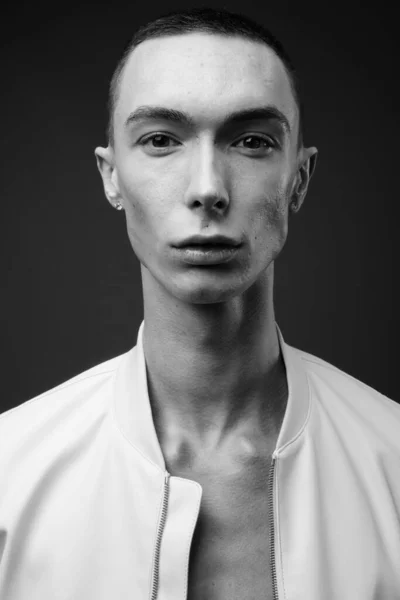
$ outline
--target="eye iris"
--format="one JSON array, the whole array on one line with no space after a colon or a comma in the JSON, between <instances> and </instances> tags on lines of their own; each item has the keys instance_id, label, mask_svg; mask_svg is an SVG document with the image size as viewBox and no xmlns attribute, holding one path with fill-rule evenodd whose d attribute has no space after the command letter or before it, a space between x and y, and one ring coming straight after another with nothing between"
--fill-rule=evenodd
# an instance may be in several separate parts
<instances>
[{"instance_id":1,"label":"eye iris","mask_svg":"<svg viewBox=\"0 0 400 600\"><path fill-rule=\"evenodd\" d=\"M163 135L159 134L161 135L157 135L152 138L153 145L156 147L167 147L168 145L169 140L168 140L167 136Z\"/></svg>"},{"instance_id":2,"label":"eye iris","mask_svg":"<svg viewBox=\"0 0 400 600\"><path fill-rule=\"evenodd\" d=\"M259 149L265 142L265 140L260 139L262 138L257 138L253 136L249 136L243 140L244 145L249 148L255 149Z\"/></svg>"}]
</instances>

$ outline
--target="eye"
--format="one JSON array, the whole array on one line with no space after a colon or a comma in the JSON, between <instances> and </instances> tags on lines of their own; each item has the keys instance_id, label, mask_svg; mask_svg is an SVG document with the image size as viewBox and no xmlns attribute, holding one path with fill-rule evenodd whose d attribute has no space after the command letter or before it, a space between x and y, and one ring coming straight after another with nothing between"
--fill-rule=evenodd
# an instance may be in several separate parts
<instances>
[{"instance_id":1,"label":"eye","mask_svg":"<svg viewBox=\"0 0 400 600\"><path fill-rule=\"evenodd\" d=\"M180 144L169 135L162 133L156 133L143 137L139 142L140 145L146 148L146 150L155 153L162 153L162 151L172 149L170 148L174 147Z\"/></svg>"},{"instance_id":2,"label":"eye","mask_svg":"<svg viewBox=\"0 0 400 600\"><path fill-rule=\"evenodd\" d=\"M269 138L263 136L255 135L248 135L237 141L234 145L241 148L249 151L253 153L263 154L270 153L275 147L274 141Z\"/></svg>"}]
</instances>

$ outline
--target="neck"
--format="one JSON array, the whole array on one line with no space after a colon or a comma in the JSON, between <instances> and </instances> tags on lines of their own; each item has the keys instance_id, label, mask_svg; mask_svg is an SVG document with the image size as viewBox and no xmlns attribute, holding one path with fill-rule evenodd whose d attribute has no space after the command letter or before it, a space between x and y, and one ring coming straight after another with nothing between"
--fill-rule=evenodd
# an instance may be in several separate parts
<instances>
[{"instance_id":1,"label":"neck","mask_svg":"<svg viewBox=\"0 0 400 600\"><path fill-rule=\"evenodd\" d=\"M145 325L143 339L148 378L150 399L155 420L165 423L172 423L201 437L209 433L210 427L218 432L219 437L232 430L245 420L265 423L270 427L275 415L281 415L286 399L286 378L275 323L273 304L273 265L242 295L226 302L213 304L191 304L180 302L165 291L154 279L146 269L142 268Z\"/></svg>"}]
</instances>

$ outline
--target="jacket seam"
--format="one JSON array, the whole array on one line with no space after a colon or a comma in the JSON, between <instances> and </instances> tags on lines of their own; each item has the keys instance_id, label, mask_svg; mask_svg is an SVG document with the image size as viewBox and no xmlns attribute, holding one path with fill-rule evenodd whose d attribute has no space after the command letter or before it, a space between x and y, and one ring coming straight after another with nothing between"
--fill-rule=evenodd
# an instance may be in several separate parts
<instances>
[{"instance_id":1,"label":"jacket seam","mask_svg":"<svg viewBox=\"0 0 400 600\"><path fill-rule=\"evenodd\" d=\"M117 429L118 433L122 436L127 444L134 450L144 459L161 473L165 473L166 469L161 467L147 456L128 438L124 432L120 427L117 421L115 414L115 407L113 401L111 409L113 425Z\"/></svg>"},{"instance_id":2,"label":"jacket seam","mask_svg":"<svg viewBox=\"0 0 400 600\"><path fill-rule=\"evenodd\" d=\"M312 408L312 397L309 379L307 371L305 374L307 383L307 396L309 401L307 414L304 422L300 429L294 437L287 442L287 443L277 450L277 456L279 456L284 450L297 441L297 440L303 433L310 419Z\"/></svg>"},{"instance_id":3,"label":"jacket seam","mask_svg":"<svg viewBox=\"0 0 400 600\"><path fill-rule=\"evenodd\" d=\"M309 362L319 367L327 369L327 370L342 376L343 378L351 380L351 381L380 396L386 398L390 400L389 398L371 386L360 380L336 366L316 357L303 356L301 355L300 357L303 362Z\"/></svg>"},{"instance_id":4,"label":"jacket seam","mask_svg":"<svg viewBox=\"0 0 400 600\"><path fill-rule=\"evenodd\" d=\"M280 468L279 454L296 442L304 432L310 420L312 408L312 398L308 373L305 372L307 384L307 395L309 402L306 418L302 426L296 435L281 448L279 449L276 461L276 504L275 502L276 510L276 527L279 546L280 566L281 577L284 599L286 600L287 598L285 583L285 578L283 560L282 542L281 533L279 509L279 499L278 472Z\"/></svg>"}]
</instances>

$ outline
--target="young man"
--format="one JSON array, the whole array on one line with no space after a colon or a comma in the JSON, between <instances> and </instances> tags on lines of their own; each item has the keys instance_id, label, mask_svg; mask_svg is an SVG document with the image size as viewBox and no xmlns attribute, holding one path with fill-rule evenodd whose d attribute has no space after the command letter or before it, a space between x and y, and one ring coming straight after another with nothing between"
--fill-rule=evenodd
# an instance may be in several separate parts
<instances>
[{"instance_id":1,"label":"young man","mask_svg":"<svg viewBox=\"0 0 400 600\"><path fill-rule=\"evenodd\" d=\"M144 319L135 348L4 414L0 420L0 597L4 600L179 600L248 600L253 599L322 600L392 600L400 596L400 408L393 402L325 362L286 345L275 322L273 302L273 265L286 240L289 215L302 207L318 150L303 145L299 101L291 64L280 44L261 27L230 13L201 10L172 14L148 25L137 34L114 74L110 96L110 136L108 148L96 148L97 161L109 203L125 212L128 235L141 264L144 301Z\"/></svg>"}]
</instances>

